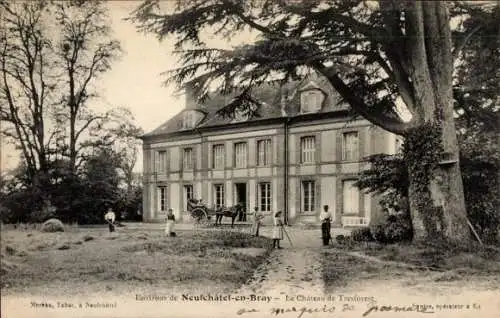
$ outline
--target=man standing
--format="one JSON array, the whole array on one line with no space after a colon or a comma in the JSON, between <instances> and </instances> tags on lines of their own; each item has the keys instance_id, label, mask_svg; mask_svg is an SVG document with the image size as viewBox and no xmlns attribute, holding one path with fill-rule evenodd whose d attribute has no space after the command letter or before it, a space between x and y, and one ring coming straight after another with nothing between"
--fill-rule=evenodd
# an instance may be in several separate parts
<instances>
[{"instance_id":1,"label":"man standing","mask_svg":"<svg viewBox=\"0 0 500 318\"><path fill-rule=\"evenodd\" d=\"M331 238L331 232L330 234L331 228L331 216L330 212L328 212L329 207L330 206L327 205L323 206L323 210L320 215L321 226L322 236L323 246L325 246L329 245L329 242Z\"/></svg>"},{"instance_id":2,"label":"man standing","mask_svg":"<svg viewBox=\"0 0 500 318\"><path fill-rule=\"evenodd\" d=\"M107 222L109 226L109 232L114 232L115 228L114 222L116 217L114 212L113 212L111 208L108 208L108 210L104 217Z\"/></svg>"},{"instance_id":3,"label":"man standing","mask_svg":"<svg viewBox=\"0 0 500 318\"><path fill-rule=\"evenodd\" d=\"M253 214L253 219L252 234L256 237L260 236L259 235L259 230L262 223L262 220L264 217L259 211L258 207L255 207L254 216Z\"/></svg>"}]
</instances>

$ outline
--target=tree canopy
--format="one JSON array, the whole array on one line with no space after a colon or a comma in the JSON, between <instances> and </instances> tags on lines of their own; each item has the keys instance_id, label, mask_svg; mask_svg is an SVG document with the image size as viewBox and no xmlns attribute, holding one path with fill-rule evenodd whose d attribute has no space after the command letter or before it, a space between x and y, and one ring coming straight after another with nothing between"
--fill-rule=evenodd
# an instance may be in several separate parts
<instances>
[{"instance_id":1,"label":"tree canopy","mask_svg":"<svg viewBox=\"0 0 500 318\"><path fill-rule=\"evenodd\" d=\"M444 8L421 8L419 2L407 1L373 1L351 0L313 1L260 0L248 1L216 0L178 1L175 7L153 0L143 2L132 15L132 19L141 31L152 32L162 39L175 39L176 52L179 56L180 67L167 72L168 80L182 85L188 83L195 88L201 100L207 98L212 84L216 83L217 93L227 94L236 91L249 95L253 87L264 82L280 82L300 75L301 71L312 69L326 76L345 101L361 115L375 124L398 134L402 134L422 117L417 100L419 75L415 71L415 40L423 34L425 41L444 41L444 46L448 45L443 34L432 33L432 11ZM466 58L467 44L472 37L483 37L485 45L498 35L498 7L488 5L478 6L462 1L446 3L450 10L449 20L441 22L455 24L449 46L456 61ZM225 38L230 38L249 30L256 35L256 41L232 49L210 47L206 32ZM429 44L425 55L428 72L432 70L436 53ZM400 119L399 110L403 103L412 116L413 120L408 123ZM457 91L464 91L463 85L457 83ZM416 22L420 18L428 20Z\"/></svg>"},{"instance_id":2,"label":"tree canopy","mask_svg":"<svg viewBox=\"0 0 500 318\"><path fill-rule=\"evenodd\" d=\"M479 37L485 40L475 42L482 47L491 45L493 55L498 49L500 7L494 2L449 1L343 0L290 1L284 0L206 0L182 1L166 4L156 0L145 0L132 14L131 19L141 31L155 33L160 40L168 38L174 40L180 66L168 72L168 81L184 86L188 84L201 100L208 98L212 86L216 87L215 94L237 93L236 99L221 110L222 114L234 112L236 108L248 108L253 103L252 88L266 82L280 84L312 70L325 77L342 98L358 114L372 123L398 135L405 136L405 158L408 162L409 185L409 199L414 225L421 229L420 219L428 234L442 234L454 240L466 240L468 227L459 159L459 148L456 132L454 98L469 98L475 89L479 89L483 97L480 108L486 103L497 103L499 98L489 96L482 88L483 79L478 83L469 83L467 73L474 64L467 47L471 39ZM257 36L244 45L228 48L211 46L207 38L207 33L220 38L230 39L249 31ZM434 214L440 204L444 213L439 227ZM474 105L462 102L460 112L469 112ZM400 109L405 109L411 115L409 120L403 120ZM438 180L444 181L435 187L431 185ZM450 164L441 165L442 158Z\"/></svg>"}]
</instances>

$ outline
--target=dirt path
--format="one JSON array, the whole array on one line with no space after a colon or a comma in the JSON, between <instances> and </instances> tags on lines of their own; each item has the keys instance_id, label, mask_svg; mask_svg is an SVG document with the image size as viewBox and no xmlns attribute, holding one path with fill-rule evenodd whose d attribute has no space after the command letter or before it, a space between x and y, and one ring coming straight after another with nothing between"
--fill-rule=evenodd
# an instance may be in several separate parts
<instances>
[{"instance_id":1,"label":"dirt path","mask_svg":"<svg viewBox=\"0 0 500 318\"><path fill-rule=\"evenodd\" d=\"M324 290L324 284L321 276L322 272L321 263L319 259L319 249L294 248L290 249L275 250L264 264L259 267L255 272L251 280L240 289L237 293L248 294L266 294L270 296L279 297L279 295L288 294L315 293L322 294Z\"/></svg>"}]
</instances>

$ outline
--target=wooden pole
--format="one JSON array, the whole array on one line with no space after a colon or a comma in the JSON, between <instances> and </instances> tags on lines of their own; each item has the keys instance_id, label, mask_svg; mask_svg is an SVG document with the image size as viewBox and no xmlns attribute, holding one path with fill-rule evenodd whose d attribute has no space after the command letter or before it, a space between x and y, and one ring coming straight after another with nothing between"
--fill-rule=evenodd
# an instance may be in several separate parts
<instances>
[{"instance_id":1,"label":"wooden pole","mask_svg":"<svg viewBox=\"0 0 500 318\"><path fill-rule=\"evenodd\" d=\"M284 225L281 225L282 229L290 243L291 247L293 247L293 244L287 232L284 227Z\"/></svg>"},{"instance_id":2,"label":"wooden pole","mask_svg":"<svg viewBox=\"0 0 500 318\"><path fill-rule=\"evenodd\" d=\"M476 238L482 246L483 245L484 245L482 241L477 233L474 228L472 224L468 218L467 217L467 222L472 231Z\"/></svg>"}]
</instances>

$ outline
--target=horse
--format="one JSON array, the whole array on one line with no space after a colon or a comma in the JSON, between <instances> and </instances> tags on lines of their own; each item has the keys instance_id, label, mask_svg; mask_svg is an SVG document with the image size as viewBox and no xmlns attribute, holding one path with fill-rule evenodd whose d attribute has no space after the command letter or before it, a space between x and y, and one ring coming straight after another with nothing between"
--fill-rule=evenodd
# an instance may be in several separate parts
<instances>
[{"instance_id":1,"label":"horse","mask_svg":"<svg viewBox=\"0 0 500 318\"><path fill-rule=\"evenodd\" d=\"M215 225L222 225L222 221L223 217L230 217L231 219L231 226L233 229L235 220L238 215L243 209L243 207L239 204L235 204L237 205L227 208L223 207L223 206L216 210L215 215L216 213L216 218Z\"/></svg>"}]
</instances>

